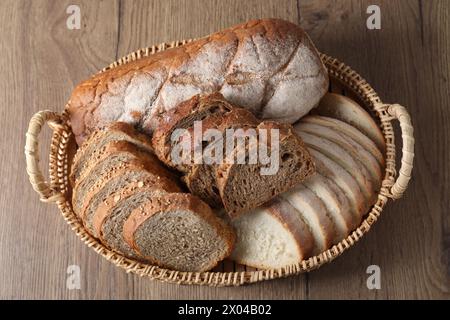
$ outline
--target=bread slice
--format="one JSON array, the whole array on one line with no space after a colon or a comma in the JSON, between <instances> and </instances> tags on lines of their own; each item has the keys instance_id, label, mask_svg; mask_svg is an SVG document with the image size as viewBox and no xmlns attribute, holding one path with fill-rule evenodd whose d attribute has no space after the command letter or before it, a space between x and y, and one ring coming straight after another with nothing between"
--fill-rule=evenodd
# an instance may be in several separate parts
<instances>
[{"instance_id":1,"label":"bread slice","mask_svg":"<svg viewBox=\"0 0 450 320\"><path fill-rule=\"evenodd\" d=\"M358 129L373 141L374 141L381 151L385 151L385 141L382 133L377 124L367 111L362 108L361 106L351 99L345 96L333 93L328 93L320 100L318 107L314 109L314 112L320 115L338 119L351 125Z\"/></svg>"},{"instance_id":2,"label":"bread slice","mask_svg":"<svg viewBox=\"0 0 450 320\"><path fill-rule=\"evenodd\" d=\"M208 205L196 197L189 194L173 193L158 197L150 198L138 208L133 210L123 226L123 236L128 245L136 250L143 258L161 266L175 270L184 271L205 271L211 269L220 261L231 254L235 239L234 233L231 228L215 215Z\"/></svg>"},{"instance_id":3,"label":"bread slice","mask_svg":"<svg viewBox=\"0 0 450 320\"><path fill-rule=\"evenodd\" d=\"M203 158L207 160L208 152L212 153L215 148L222 148L223 157L226 157L226 139L224 140L227 130L236 130L240 129L245 130L249 128L256 128L259 122L249 111L239 108L234 108L233 110L225 114L221 117L212 117L203 121L203 133L210 129L215 129L222 133L221 139L203 144ZM191 193L199 197L213 207L220 207L222 204L216 181L216 167L222 163L212 164L203 163L201 164L192 164L183 179Z\"/></svg>"},{"instance_id":4,"label":"bread slice","mask_svg":"<svg viewBox=\"0 0 450 320\"><path fill-rule=\"evenodd\" d=\"M148 163L149 170L155 174L170 180L176 181L175 176L161 165L159 161L154 155L140 149L135 145L127 141L113 141L108 142L102 149L102 152L91 156L89 160L89 165L85 166L84 173L77 180L73 187L72 204L74 212L78 214L81 210L87 195L94 186L99 183L99 178L110 173L114 170L124 166L128 163L134 161L138 163L141 161Z\"/></svg>"},{"instance_id":5,"label":"bread slice","mask_svg":"<svg viewBox=\"0 0 450 320\"><path fill-rule=\"evenodd\" d=\"M258 134L258 139L257 143L251 143L246 146L246 150L237 146L227 162L217 167L216 176L218 189L225 209L229 215L233 218L268 201L283 192L288 190L301 182L314 173L314 164L307 149L300 138L296 135L291 125L283 124L269 121L259 123L257 128ZM259 161L255 164L244 163L246 164L232 163L241 155L259 154L261 150L260 145L266 145L269 153L277 153L279 166L277 171L269 175L261 175L261 168L268 167ZM278 130L279 136L279 149L270 146L271 134L272 130ZM266 130L267 133L266 140L262 140L261 135L261 130Z\"/></svg>"},{"instance_id":6,"label":"bread slice","mask_svg":"<svg viewBox=\"0 0 450 320\"><path fill-rule=\"evenodd\" d=\"M375 143L369 138L356 128L342 121L335 119L327 117L314 115L304 117L301 121L304 123L311 123L320 125L328 127L352 139L358 143L362 146L375 157L382 168L384 168L385 164L385 160L381 151L385 149L379 149Z\"/></svg>"},{"instance_id":7,"label":"bread slice","mask_svg":"<svg viewBox=\"0 0 450 320\"><path fill-rule=\"evenodd\" d=\"M158 161L155 156L138 148L133 144L127 141L116 141L114 140L109 142L102 148L101 152L92 155L88 161L89 162L83 171L82 175L77 179L73 187L72 205L74 212L79 213L83 204L87 191L91 189L98 181L98 177L102 175L103 173L108 172L119 166L132 160L138 160L146 158L151 158L156 162ZM164 176L169 177L169 172Z\"/></svg>"},{"instance_id":8,"label":"bread slice","mask_svg":"<svg viewBox=\"0 0 450 320\"><path fill-rule=\"evenodd\" d=\"M335 224L330 217L326 208L322 201L310 190L303 185L299 185L294 189L288 192L280 194L280 197L288 201L301 215L303 219L308 225L314 238L315 245L313 250L313 254L317 254L329 248L332 244L341 240L337 235Z\"/></svg>"},{"instance_id":9,"label":"bread slice","mask_svg":"<svg viewBox=\"0 0 450 320\"><path fill-rule=\"evenodd\" d=\"M249 266L262 269L277 268L297 263L311 256L314 246L314 239L309 228L295 208L286 201L277 197L266 206L258 208L231 221L232 225L236 231L236 245L230 257L239 263Z\"/></svg>"},{"instance_id":10,"label":"bread slice","mask_svg":"<svg viewBox=\"0 0 450 320\"><path fill-rule=\"evenodd\" d=\"M98 177L98 181L86 194L80 214L86 228L91 234L94 234L93 221L94 214L100 204L106 200L110 196L121 190L125 186L132 182L146 181L152 185L157 185L160 189L173 192L179 192L180 189L174 180L169 177L164 176L164 168L160 167L158 163L147 157L146 159L136 160L121 164L112 170L106 172Z\"/></svg>"},{"instance_id":11,"label":"bread slice","mask_svg":"<svg viewBox=\"0 0 450 320\"><path fill-rule=\"evenodd\" d=\"M352 209L350 212L354 215L355 225L359 224L363 215L367 212L368 206L364 197L358 184L351 174L350 174L341 166L320 152L310 148L310 152L316 167L317 172L334 182L341 188L346 195Z\"/></svg>"},{"instance_id":12,"label":"bread slice","mask_svg":"<svg viewBox=\"0 0 450 320\"><path fill-rule=\"evenodd\" d=\"M359 185L367 201L371 203L376 196L374 187L375 187L374 181L372 181L367 169L359 160L355 159L344 149L337 144L330 141L302 131L296 131L298 133L308 146L317 150L324 154L339 164L353 176Z\"/></svg>"},{"instance_id":13,"label":"bread slice","mask_svg":"<svg viewBox=\"0 0 450 320\"><path fill-rule=\"evenodd\" d=\"M152 142L156 153L160 160L169 166L176 168L181 171L186 172L188 168L182 164L178 165L171 160L171 152L174 144L171 140L175 130L180 129L188 129L193 126L195 121L202 121L205 119L213 117L219 117L230 111L234 108L231 104L226 101L220 93L215 93L208 95L195 95L190 99L183 102L156 119L157 127L153 134Z\"/></svg>"},{"instance_id":14,"label":"bread slice","mask_svg":"<svg viewBox=\"0 0 450 320\"><path fill-rule=\"evenodd\" d=\"M145 260L141 255L125 241L123 230L124 224L133 210L152 199L155 199L170 194L153 184L144 182L142 187L134 188L140 183L132 182L122 188L108 197L103 203L99 205L94 215L93 222L93 228L94 232L98 237L107 247L128 257L139 260Z\"/></svg>"},{"instance_id":15,"label":"bread slice","mask_svg":"<svg viewBox=\"0 0 450 320\"><path fill-rule=\"evenodd\" d=\"M332 220L335 226L336 232L336 237L333 242L334 243L338 242L346 237L355 226L356 221L355 221L354 217L350 211L351 210L347 199L344 194L337 186L333 187L334 183L317 172L316 174L306 180L303 184L306 188L313 192L323 203L328 213L328 215Z\"/></svg>"},{"instance_id":16,"label":"bread slice","mask_svg":"<svg viewBox=\"0 0 450 320\"><path fill-rule=\"evenodd\" d=\"M83 173L90 163L89 159L96 157L100 153L104 152L104 146L111 141L128 141L134 144L140 148L153 154L153 149L151 145L151 142L147 136L138 132L132 125L122 122L116 122L103 129L93 132L89 137L77 151L72 162L71 172L69 178L72 185L73 186L75 182Z\"/></svg>"},{"instance_id":17,"label":"bread slice","mask_svg":"<svg viewBox=\"0 0 450 320\"><path fill-rule=\"evenodd\" d=\"M373 155L357 142L351 138L339 132L328 127L310 123L305 123L301 122L295 125L296 130L312 134L335 143L345 150L355 159L362 164L366 168L370 175L376 191L379 190L382 178L382 169Z\"/></svg>"}]
</instances>

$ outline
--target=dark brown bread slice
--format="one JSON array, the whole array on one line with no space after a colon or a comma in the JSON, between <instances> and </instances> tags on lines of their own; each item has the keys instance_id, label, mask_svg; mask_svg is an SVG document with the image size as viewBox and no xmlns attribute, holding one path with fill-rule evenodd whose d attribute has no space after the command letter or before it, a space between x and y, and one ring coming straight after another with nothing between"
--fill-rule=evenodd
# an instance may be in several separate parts
<instances>
[{"instance_id":1,"label":"dark brown bread slice","mask_svg":"<svg viewBox=\"0 0 450 320\"><path fill-rule=\"evenodd\" d=\"M157 163L159 162L155 156L137 147L133 144L127 141L116 141L114 140L107 143L102 149L102 151L91 156L85 169L80 177L76 181L73 187L72 203L73 209L77 214L79 213L83 204L86 193L88 191L98 182L98 177L107 172L123 164L132 160L138 160L148 158ZM164 173L165 176L175 179L168 173ZM163 170L160 171L164 174Z\"/></svg>"},{"instance_id":2,"label":"dark brown bread slice","mask_svg":"<svg viewBox=\"0 0 450 320\"><path fill-rule=\"evenodd\" d=\"M98 177L98 182L87 192L80 215L88 231L94 234L93 225L93 218L98 206L110 196L118 191L131 182L150 181L150 184L158 185L159 189L176 192L180 190L175 181L168 177L164 176L165 168L161 167L158 163L149 158L144 159L134 160L122 164L118 167L106 172Z\"/></svg>"},{"instance_id":3,"label":"dark brown bread slice","mask_svg":"<svg viewBox=\"0 0 450 320\"><path fill-rule=\"evenodd\" d=\"M92 155L89 160L89 165L87 165L82 176L77 179L73 187L72 204L74 212L79 214L81 210L87 195L95 185L99 183L98 178L104 175L110 173L115 169L121 168L130 161L144 161L151 164L151 172L166 178L176 181L176 177L162 166L160 162L154 155L142 150L132 143L127 141L118 141L112 140L105 145L100 153Z\"/></svg>"},{"instance_id":4,"label":"dark brown bread slice","mask_svg":"<svg viewBox=\"0 0 450 320\"><path fill-rule=\"evenodd\" d=\"M123 227L125 222L133 210L150 200L156 198L169 194L155 184L139 183L134 182L129 184L121 189L117 192L112 194L99 206L94 215L93 227L93 231L104 244L113 250L122 254L128 257L141 260L146 260L125 242L123 235ZM176 192L176 190L167 190L170 192Z\"/></svg>"},{"instance_id":5,"label":"dark brown bread slice","mask_svg":"<svg viewBox=\"0 0 450 320\"><path fill-rule=\"evenodd\" d=\"M74 157L72 164L71 171L69 179L72 184L82 175L87 166L89 166L91 157L94 157L103 151L104 147L108 142L121 140L128 141L149 152L153 153L153 150L150 139L145 135L139 132L130 124L122 122L117 122L110 125L104 129L93 132L78 150Z\"/></svg>"},{"instance_id":6,"label":"dark brown bread slice","mask_svg":"<svg viewBox=\"0 0 450 320\"><path fill-rule=\"evenodd\" d=\"M183 179L191 193L198 196L210 205L214 207L218 207L222 204L216 181L216 166L222 163L212 164L203 163L201 164L192 164L189 171L183 178ZM204 121L202 128L204 132L209 129L215 129L222 133L222 140L219 140L209 143L204 144L202 147L204 152L208 147L213 151L214 146L223 147L223 155L225 156L227 150L225 146L226 140L223 140L225 136L226 130L231 129L235 130L240 129L245 130L251 128L256 128L259 122L249 111L239 108L235 108L234 110L224 115L221 119L215 118L211 118Z\"/></svg>"},{"instance_id":7,"label":"dark brown bread slice","mask_svg":"<svg viewBox=\"0 0 450 320\"><path fill-rule=\"evenodd\" d=\"M160 160L167 165L183 171L184 166L178 166L171 161L171 151L173 146L172 135L176 129L188 129L193 126L195 121L201 121L209 117L222 115L232 110L233 106L225 100L220 93L215 93L208 95L195 95L192 98L181 103L173 109L156 118L157 122L157 127L153 134L152 142L156 153Z\"/></svg>"},{"instance_id":8,"label":"dark brown bread slice","mask_svg":"<svg viewBox=\"0 0 450 320\"><path fill-rule=\"evenodd\" d=\"M105 222L109 223L112 221L116 221L123 220L116 217L116 215L124 215L126 210L128 210L128 206L122 207L122 205L131 199L128 199L134 197L144 192L151 191L160 194L168 192L180 192L180 190L177 186L173 186L162 183L153 179L144 179L146 180L135 182L131 182L110 195L101 203L97 207L93 215L92 222L93 235L103 241L108 236L107 233L103 232L103 225ZM113 224L115 229L119 228L120 232L116 234L121 236L123 222L120 224ZM114 211L114 214L110 214Z\"/></svg>"},{"instance_id":9,"label":"dark brown bread slice","mask_svg":"<svg viewBox=\"0 0 450 320\"><path fill-rule=\"evenodd\" d=\"M315 172L315 167L310 155L301 138L296 135L291 125L268 121L258 124L258 142L247 145L244 149L237 146L232 155L234 159L229 159L229 163L225 163L217 167L216 176L218 189L225 209L232 219L240 214L265 203L279 194L290 189L304 180ZM257 144L266 145L270 152L278 152L279 169L274 174L266 175L261 174L260 169L267 166L262 165L259 161L255 164L240 164L233 160L241 154L247 155L261 151ZM278 130L279 136L279 150L274 149L270 144L272 129ZM261 140L261 130L266 130L267 134L267 141Z\"/></svg>"},{"instance_id":10,"label":"dark brown bread slice","mask_svg":"<svg viewBox=\"0 0 450 320\"><path fill-rule=\"evenodd\" d=\"M163 267L181 271L205 271L211 269L219 262L231 254L235 240L233 229L216 216L209 206L198 198L190 194L174 193L151 198L140 207L132 211L125 223L123 229L123 234L126 242L140 254L143 258Z\"/></svg>"}]
</instances>

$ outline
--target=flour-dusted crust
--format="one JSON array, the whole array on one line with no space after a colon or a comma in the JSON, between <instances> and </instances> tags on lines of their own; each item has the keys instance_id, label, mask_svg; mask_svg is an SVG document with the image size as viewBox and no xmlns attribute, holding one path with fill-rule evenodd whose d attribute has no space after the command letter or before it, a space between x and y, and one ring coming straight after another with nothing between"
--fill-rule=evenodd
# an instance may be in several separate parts
<instances>
[{"instance_id":1,"label":"flour-dusted crust","mask_svg":"<svg viewBox=\"0 0 450 320\"><path fill-rule=\"evenodd\" d=\"M67 107L73 131L79 145L96 128L105 126L114 121L123 121L135 125L150 134L155 128L155 119L180 103L197 94L219 92L232 103L250 110L256 115L264 119L275 119L292 123L307 113L317 104L328 88L328 75L316 49L304 31L295 24L277 19L263 19L250 21L192 42L180 47L166 50L95 75L77 86L72 94Z\"/></svg>"}]
</instances>

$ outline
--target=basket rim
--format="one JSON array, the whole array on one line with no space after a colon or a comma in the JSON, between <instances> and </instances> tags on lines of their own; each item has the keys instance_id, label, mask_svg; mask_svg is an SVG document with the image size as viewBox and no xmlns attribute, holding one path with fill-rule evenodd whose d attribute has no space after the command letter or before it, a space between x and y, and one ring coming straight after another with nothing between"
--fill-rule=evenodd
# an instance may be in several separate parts
<instances>
[{"instance_id":1,"label":"basket rim","mask_svg":"<svg viewBox=\"0 0 450 320\"><path fill-rule=\"evenodd\" d=\"M72 133L65 110L62 115L63 122L53 132L50 153L49 170L51 188L67 196L64 200L57 201L58 208L66 221L85 244L106 259L127 272L157 280L179 284L192 284L214 286L236 286L296 275L314 270L327 263L332 261L350 248L366 234L377 220L391 195L390 188L394 184L397 173L395 167L395 145L392 122L393 117L388 113L389 104L384 104L370 84L355 71L337 59L322 53L320 56L329 74L330 78L341 83L346 89L350 89L377 117L386 142L385 163L385 174L376 204L371 209L357 228L337 244L315 256L311 257L296 264L274 269L250 271L221 272L217 271L197 272L190 272L171 270L129 259L109 249L88 233L72 209L71 202L67 197L69 189L68 176L68 156L67 151ZM135 51L121 58L98 72L102 72L161 51L183 45L195 39L186 40L164 43Z\"/></svg>"}]
</instances>

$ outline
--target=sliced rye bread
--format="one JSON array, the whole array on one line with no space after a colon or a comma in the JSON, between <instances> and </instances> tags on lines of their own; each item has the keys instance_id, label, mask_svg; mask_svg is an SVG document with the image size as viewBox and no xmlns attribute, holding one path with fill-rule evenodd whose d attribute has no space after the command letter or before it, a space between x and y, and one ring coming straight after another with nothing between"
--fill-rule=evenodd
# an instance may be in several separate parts
<instances>
[{"instance_id":1,"label":"sliced rye bread","mask_svg":"<svg viewBox=\"0 0 450 320\"><path fill-rule=\"evenodd\" d=\"M358 225L369 206L364 197L360 187L353 176L347 172L344 168L331 159L315 149L309 149L311 155L316 166L316 171L332 181L342 189L350 203L351 208L350 212L354 215L355 225Z\"/></svg>"},{"instance_id":2,"label":"sliced rye bread","mask_svg":"<svg viewBox=\"0 0 450 320\"><path fill-rule=\"evenodd\" d=\"M355 221L354 217L350 211L348 200L345 195L338 187L334 188L331 186L332 182L320 174L316 173L302 184L317 196L321 200L334 224L336 231L336 239L341 240L347 236L352 231L355 226Z\"/></svg>"},{"instance_id":3,"label":"sliced rye bread","mask_svg":"<svg viewBox=\"0 0 450 320\"><path fill-rule=\"evenodd\" d=\"M379 127L375 121L366 110L365 110L357 103L353 100L345 96L333 93L328 93L320 100L318 107L314 108L314 113L325 116L337 119L347 123L358 129L373 141L381 151L385 151L385 142L384 137Z\"/></svg>"},{"instance_id":4,"label":"sliced rye bread","mask_svg":"<svg viewBox=\"0 0 450 320\"><path fill-rule=\"evenodd\" d=\"M105 231L111 229L107 227L103 230L104 222L107 224L115 220L113 228L120 230L120 232L116 232L116 234L122 236L122 229L123 223L126 219L125 211L130 209L129 205L122 207L123 204L131 200L132 197L135 197L139 194L152 191L156 194L161 194L173 192L181 192L177 185L168 185L152 179L144 179L143 181L131 182L125 185L120 189L113 193L97 206L92 218L92 225L93 235L106 243L108 243L105 237L107 237L109 232ZM116 215L120 215L120 217L116 217Z\"/></svg>"},{"instance_id":5,"label":"sliced rye bread","mask_svg":"<svg viewBox=\"0 0 450 320\"><path fill-rule=\"evenodd\" d=\"M314 173L314 164L308 151L300 137L295 133L291 125L268 121L260 123L257 128L258 133L257 142L247 144L245 148L237 146L231 154L226 163L217 166L216 173L217 186L225 209L231 218L265 203L279 194L300 183ZM251 154L260 154L262 145L268 148L267 154L276 153L278 161L278 170L272 174L265 175L261 174L261 168L268 167L258 160L256 164L239 164L235 159L247 157ZM270 147L272 129L278 130L279 136L279 149ZM265 139L261 137L261 130L267 132Z\"/></svg>"},{"instance_id":6,"label":"sliced rye bread","mask_svg":"<svg viewBox=\"0 0 450 320\"><path fill-rule=\"evenodd\" d=\"M128 245L133 248L145 259L163 267L181 271L205 271L211 269L220 261L230 255L235 241L235 236L232 228L216 216L207 204L191 194L173 193L157 197L151 197L139 207L131 212L123 227L123 236Z\"/></svg>"},{"instance_id":7,"label":"sliced rye bread","mask_svg":"<svg viewBox=\"0 0 450 320\"><path fill-rule=\"evenodd\" d=\"M180 191L179 187L173 179L163 175L164 168L150 158L145 159L135 160L125 163L120 164L119 167L114 168L98 177L98 182L87 192L80 215L87 230L92 234L94 233L93 226L93 218L98 206L110 196L118 191L131 182L150 181L150 183L156 185L163 190L169 190Z\"/></svg>"},{"instance_id":8,"label":"sliced rye bread","mask_svg":"<svg viewBox=\"0 0 450 320\"><path fill-rule=\"evenodd\" d=\"M114 140L109 142L102 148L102 152L91 156L88 160L89 164L84 171L84 174L77 179L73 187L72 200L72 204L74 212L79 214L82 208L85 199L93 187L100 182L98 178L112 173L113 170L123 167L128 163L134 161L143 161L148 164L149 170L156 176L158 175L170 180L176 181L176 177L161 165L160 161L153 155L139 148L131 142L125 141L116 141Z\"/></svg>"},{"instance_id":9,"label":"sliced rye bread","mask_svg":"<svg viewBox=\"0 0 450 320\"><path fill-rule=\"evenodd\" d=\"M111 141L119 141L121 140L133 143L140 148L153 154L153 150L150 139L145 135L139 132L130 124L122 122L116 122L103 129L93 132L77 151L72 162L71 172L69 178L72 185L74 185L75 181L81 176L86 168L90 164L89 159L96 156L97 154L102 153L105 145Z\"/></svg>"},{"instance_id":10,"label":"sliced rye bread","mask_svg":"<svg viewBox=\"0 0 450 320\"><path fill-rule=\"evenodd\" d=\"M353 176L358 183L367 201L371 203L376 196L375 188L377 187L377 181L373 180L365 166L357 159L355 159L344 149L337 144L329 140L319 137L315 135L300 131L297 131L308 147L316 149L339 164Z\"/></svg>"},{"instance_id":11,"label":"sliced rye bread","mask_svg":"<svg viewBox=\"0 0 450 320\"><path fill-rule=\"evenodd\" d=\"M328 127L352 139L357 142L362 146L375 157L382 168L384 168L385 164L385 160L383 154L377 146L373 141L356 128L342 121L335 119L327 117L314 115L310 115L305 117L300 120L304 123L311 123L320 125Z\"/></svg>"},{"instance_id":12,"label":"sliced rye bread","mask_svg":"<svg viewBox=\"0 0 450 320\"><path fill-rule=\"evenodd\" d=\"M331 142L335 143L344 149L355 159L366 167L372 178L372 179L376 193L381 186L382 174L382 169L373 155L357 142L351 138L337 131L325 126L309 123L301 122L295 125L295 129L301 131L306 132L331 141Z\"/></svg>"},{"instance_id":13,"label":"sliced rye bread","mask_svg":"<svg viewBox=\"0 0 450 320\"><path fill-rule=\"evenodd\" d=\"M236 244L231 256L232 259L239 263L249 266L262 269L277 268L297 263L311 256L314 248L314 239L308 226L303 219L299 212L286 201L277 197L265 206L253 210L249 213L241 216L231 221L232 225L236 231Z\"/></svg>"},{"instance_id":14,"label":"sliced rye bread","mask_svg":"<svg viewBox=\"0 0 450 320\"><path fill-rule=\"evenodd\" d=\"M98 182L98 177L104 173L132 160L138 160L148 158L155 162L155 170L158 166L160 173L169 178L175 179L175 177L161 168L158 164L159 160L153 155L139 148L131 142L125 141L118 141L114 140L109 142L102 148L102 152L97 153L88 159L88 164L83 171L83 173L75 182L73 186L72 201L73 210L78 214L80 211L83 204L86 193L88 191Z\"/></svg>"},{"instance_id":15,"label":"sliced rye bread","mask_svg":"<svg viewBox=\"0 0 450 320\"><path fill-rule=\"evenodd\" d=\"M230 103L226 101L220 93L214 93L209 95L195 95L192 98L181 103L175 108L168 111L156 119L157 127L153 133L152 142L155 152L159 159L167 165L176 168L181 171L185 171L185 166L174 164L171 159L171 153L173 145L172 135L176 129L188 129L193 126L195 121L202 121L210 117L219 117L234 109Z\"/></svg>"},{"instance_id":16,"label":"sliced rye bread","mask_svg":"<svg viewBox=\"0 0 450 320\"><path fill-rule=\"evenodd\" d=\"M309 226L315 241L315 245L313 250L313 254L317 254L324 251L329 248L332 244L341 240L340 235L337 234L335 225L324 204L314 193L303 185L300 185L293 189L279 196L289 202L301 215L303 219L307 224Z\"/></svg>"},{"instance_id":17,"label":"sliced rye bread","mask_svg":"<svg viewBox=\"0 0 450 320\"><path fill-rule=\"evenodd\" d=\"M222 133L222 139L215 141L208 142L202 146L205 157L208 152L212 153L217 148L222 148L223 157L226 157L226 139L223 140L227 131L232 129L235 130L240 129L244 130L250 128L255 128L259 122L249 111L241 108L236 108L231 111L223 115L220 119L216 117L212 117L203 121L203 133L210 129L215 129ZM216 167L221 164L211 164L203 163L201 164L192 164L188 172L183 178L183 180L190 191L212 206L217 207L221 206L222 204L216 181Z\"/></svg>"},{"instance_id":18,"label":"sliced rye bread","mask_svg":"<svg viewBox=\"0 0 450 320\"><path fill-rule=\"evenodd\" d=\"M152 199L168 195L169 193L154 184L146 184L141 188L131 190L134 183L131 183L108 197L97 209L94 215L93 222L93 230L101 241L108 247L115 251L123 254L128 257L140 260L144 260L142 256L136 252L134 248L130 247L124 238L123 227L125 222L128 218L133 210ZM119 200L115 202L114 198L121 196Z\"/></svg>"}]
</instances>

